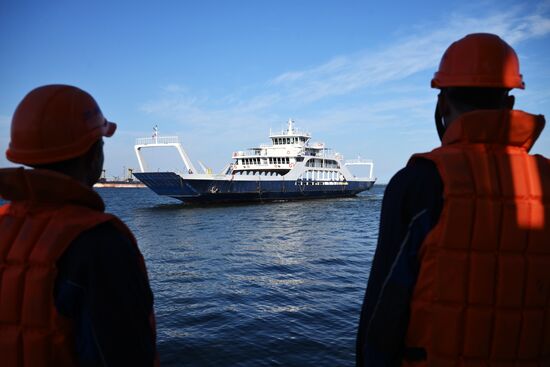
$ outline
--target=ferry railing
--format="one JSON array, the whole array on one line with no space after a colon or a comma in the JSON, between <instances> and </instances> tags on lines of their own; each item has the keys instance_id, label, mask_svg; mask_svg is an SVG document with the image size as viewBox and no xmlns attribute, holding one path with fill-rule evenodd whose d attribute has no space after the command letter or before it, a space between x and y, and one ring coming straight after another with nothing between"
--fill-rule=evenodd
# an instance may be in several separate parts
<instances>
[{"instance_id":1,"label":"ferry railing","mask_svg":"<svg viewBox=\"0 0 550 367\"><path fill-rule=\"evenodd\" d=\"M136 145L143 145L162 144L178 144L180 143L179 138L178 136L157 136L159 137L141 138L137 138L136 141Z\"/></svg>"},{"instance_id":2,"label":"ferry railing","mask_svg":"<svg viewBox=\"0 0 550 367\"><path fill-rule=\"evenodd\" d=\"M346 160L345 164L346 163L348 165L368 165L373 164L373 160L365 159L349 159L351 160Z\"/></svg>"},{"instance_id":3,"label":"ferry railing","mask_svg":"<svg viewBox=\"0 0 550 367\"><path fill-rule=\"evenodd\" d=\"M277 137L288 137L286 136L293 137L297 137L299 136L311 138L311 133L305 131L297 130L292 130L294 131L290 132L287 130L283 130L278 133L277 132L273 132L270 130L269 136L270 138Z\"/></svg>"}]
</instances>

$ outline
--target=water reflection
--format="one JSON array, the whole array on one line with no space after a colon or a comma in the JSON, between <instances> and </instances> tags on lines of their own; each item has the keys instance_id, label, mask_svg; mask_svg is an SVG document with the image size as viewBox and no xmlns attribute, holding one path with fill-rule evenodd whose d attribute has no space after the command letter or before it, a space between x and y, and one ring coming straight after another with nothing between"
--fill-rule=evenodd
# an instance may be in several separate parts
<instances>
[{"instance_id":1,"label":"water reflection","mask_svg":"<svg viewBox=\"0 0 550 367\"><path fill-rule=\"evenodd\" d=\"M187 207L144 190L124 191L101 191L109 210L120 216L135 233L147 263L154 292L157 317L159 349L162 365L225 366L311 365L317 358L324 365L353 365L354 338L361 303L376 239L383 188L376 187L372 192L358 198L227 206Z\"/></svg>"}]
</instances>

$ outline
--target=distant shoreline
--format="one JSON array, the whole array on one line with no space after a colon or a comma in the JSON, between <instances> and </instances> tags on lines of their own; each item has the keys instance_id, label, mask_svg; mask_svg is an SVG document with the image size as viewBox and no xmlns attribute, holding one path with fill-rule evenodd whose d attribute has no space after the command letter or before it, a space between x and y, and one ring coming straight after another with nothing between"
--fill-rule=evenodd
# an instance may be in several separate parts
<instances>
[{"instance_id":1,"label":"distant shoreline","mask_svg":"<svg viewBox=\"0 0 550 367\"><path fill-rule=\"evenodd\" d=\"M143 183L139 182L117 181L107 181L105 182L99 182L93 185L94 188L146 188L146 187Z\"/></svg>"}]
</instances>

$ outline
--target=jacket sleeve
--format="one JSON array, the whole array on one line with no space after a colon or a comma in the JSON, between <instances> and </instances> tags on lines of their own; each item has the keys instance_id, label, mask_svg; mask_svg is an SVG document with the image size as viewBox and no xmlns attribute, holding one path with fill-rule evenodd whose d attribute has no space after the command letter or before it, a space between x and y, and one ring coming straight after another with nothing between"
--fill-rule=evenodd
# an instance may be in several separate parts
<instances>
[{"instance_id":1,"label":"jacket sleeve","mask_svg":"<svg viewBox=\"0 0 550 367\"><path fill-rule=\"evenodd\" d=\"M58 262L59 273L56 283L55 301L58 312L74 320L75 326L75 343L78 357L82 365L119 366L125 365L138 366L152 366L155 356L155 336L149 319L153 305L153 298L146 275L141 269L138 259L138 249L110 223L104 223L80 235L71 245Z\"/></svg>"},{"instance_id":2,"label":"jacket sleeve","mask_svg":"<svg viewBox=\"0 0 550 367\"><path fill-rule=\"evenodd\" d=\"M442 206L442 183L436 168L432 162L422 159L404 168L393 177L386 189L382 206L378 241L365 294L357 336L356 355L357 366L401 366L404 350L404 339L408 325L409 305L418 272L417 254L425 237L437 222Z\"/></svg>"}]
</instances>

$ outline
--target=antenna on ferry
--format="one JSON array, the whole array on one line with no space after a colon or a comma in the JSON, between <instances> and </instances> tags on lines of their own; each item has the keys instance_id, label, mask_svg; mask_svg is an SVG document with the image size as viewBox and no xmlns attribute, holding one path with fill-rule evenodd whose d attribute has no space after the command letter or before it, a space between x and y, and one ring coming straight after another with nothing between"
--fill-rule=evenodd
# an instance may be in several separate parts
<instances>
[{"instance_id":1,"label":"antenna on ferry","mask_svg":"<svg viewBox=\"0 0 550 367\"><path fill-rule=\"evenodd\" d=\"M155 125L153 129L153 135L152 137L155 143L157 143L158 133L158 125Z\"/></svg>"},{"instance_id":2,"label":"antenna on ferry","mask_svg":"<svg viewBox=\"0 0 550 367\"><path fill-rule=\"evenodd\" d=\"M294 131L294 126L293 128L294 121L290 118L289 117L288 124L288 131L289 133L293 133Z\"/></svg>"}]
</instances>

